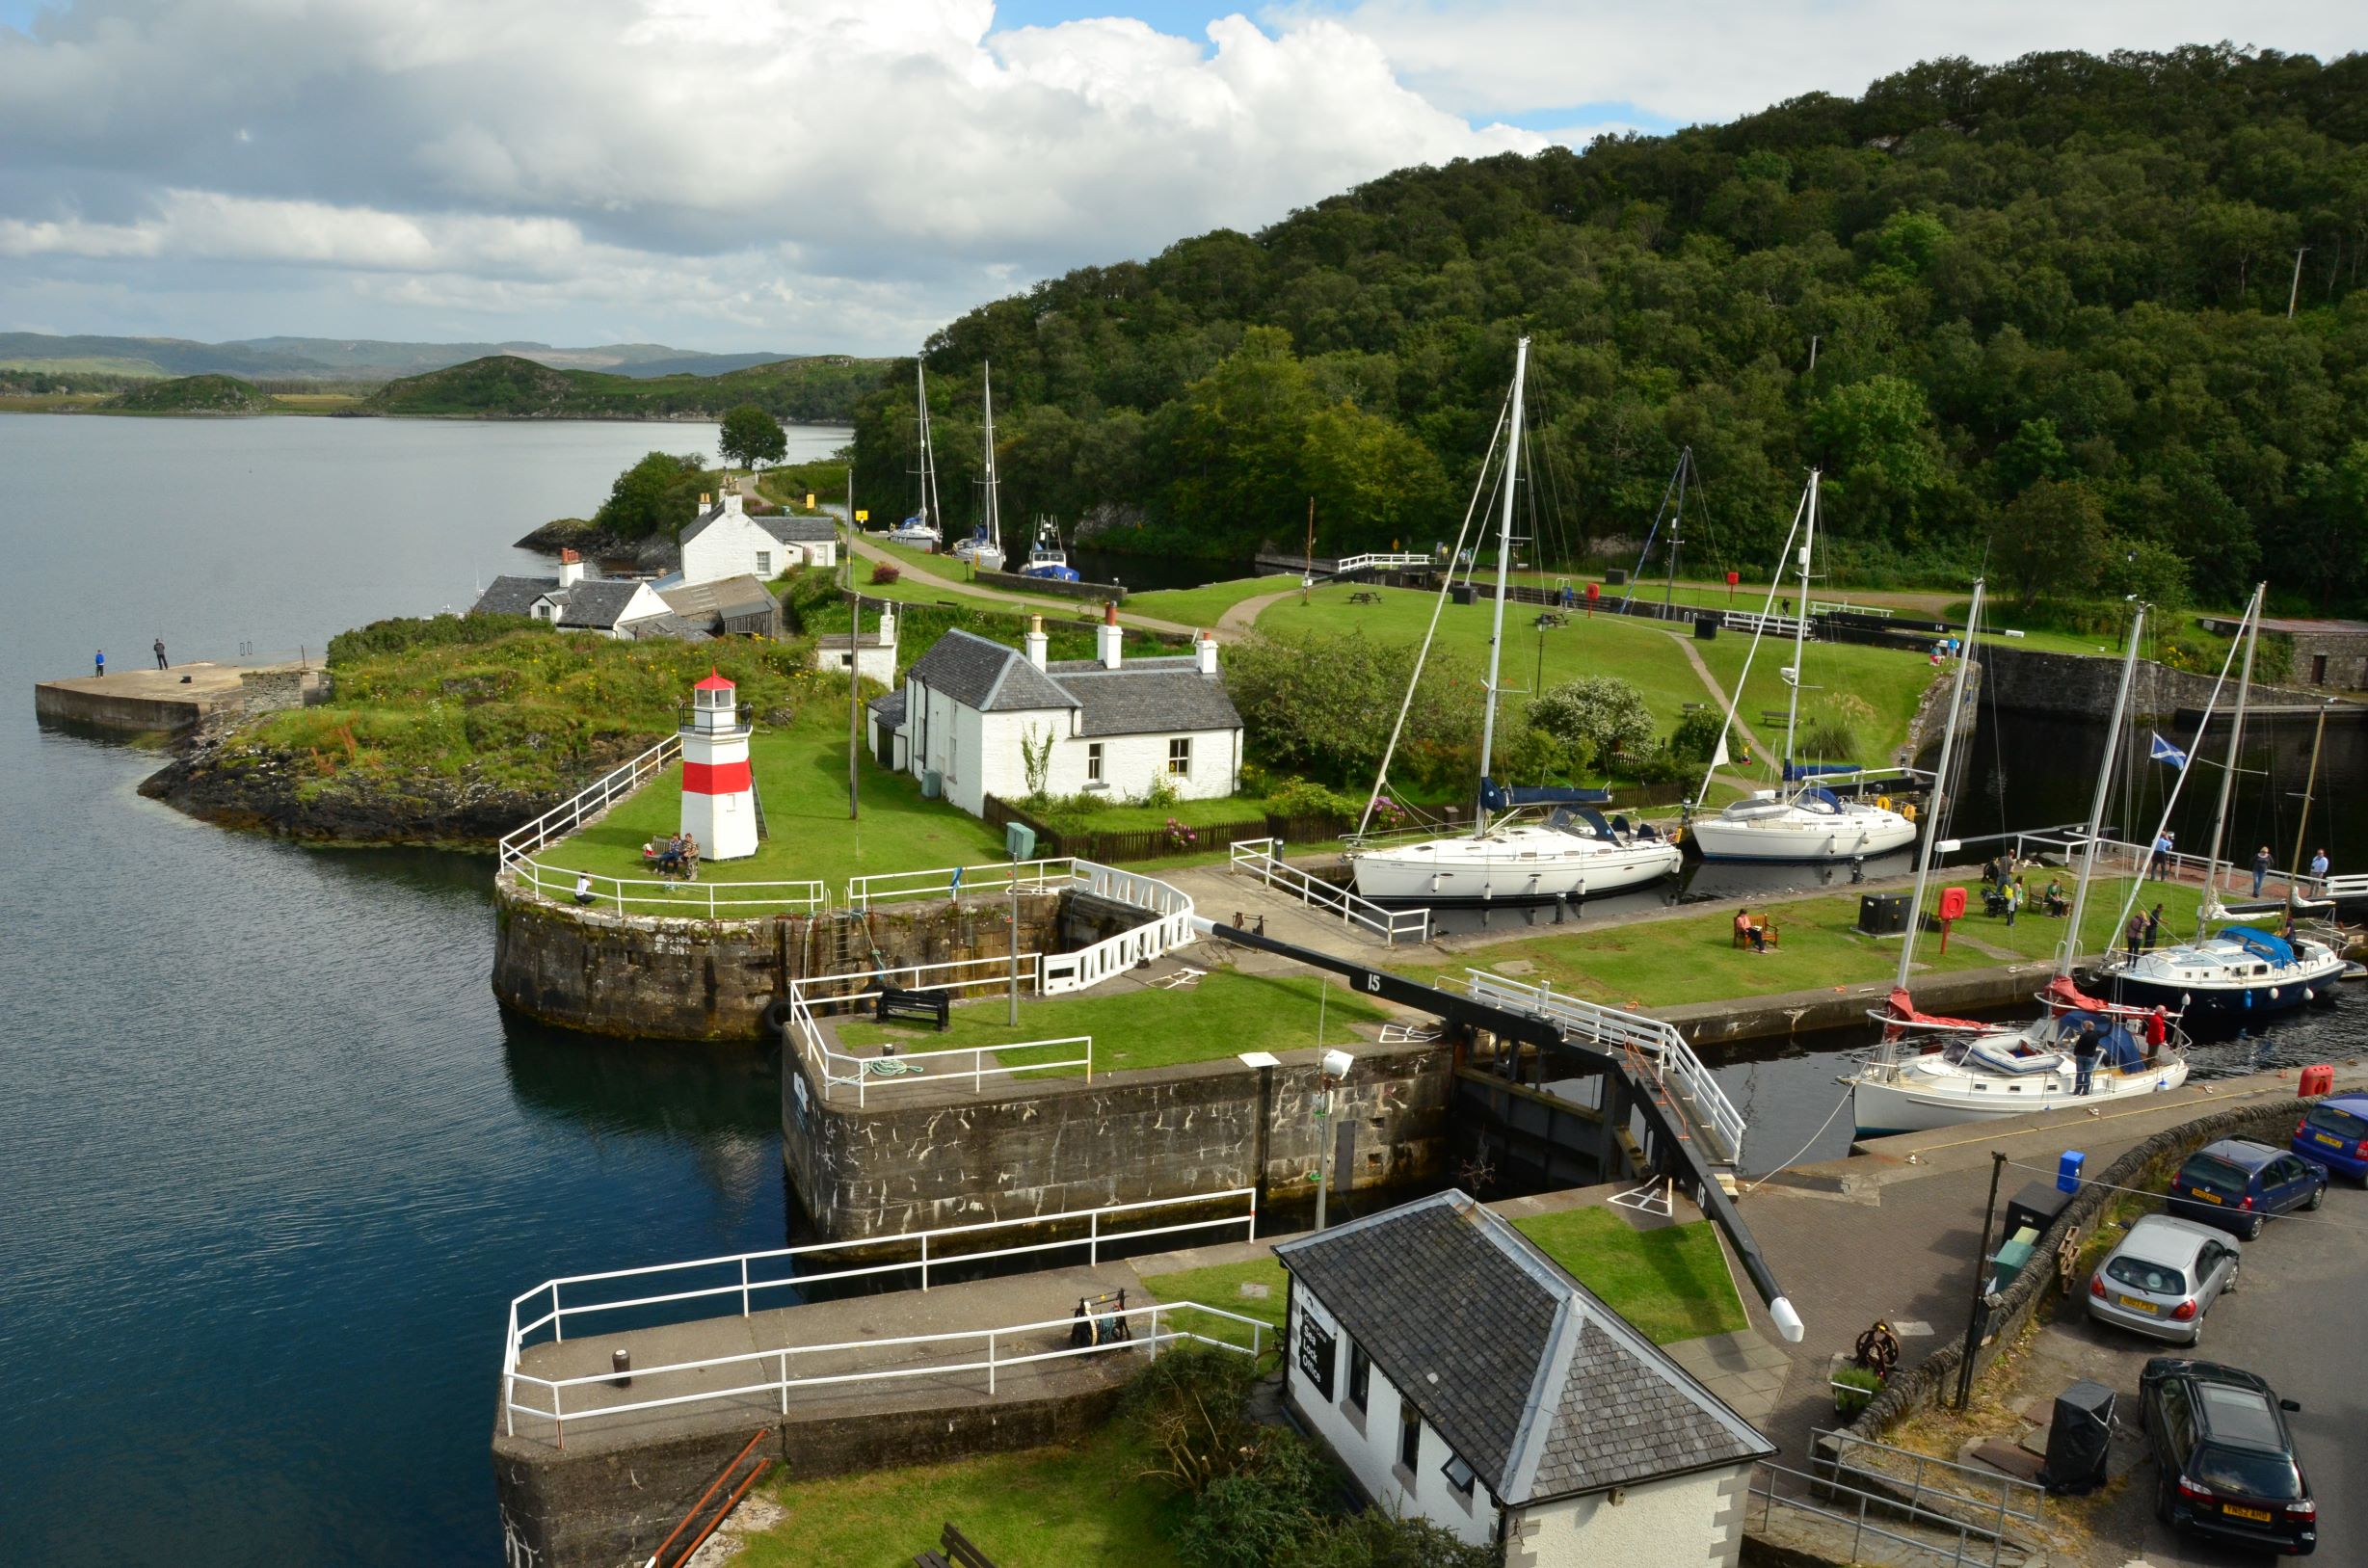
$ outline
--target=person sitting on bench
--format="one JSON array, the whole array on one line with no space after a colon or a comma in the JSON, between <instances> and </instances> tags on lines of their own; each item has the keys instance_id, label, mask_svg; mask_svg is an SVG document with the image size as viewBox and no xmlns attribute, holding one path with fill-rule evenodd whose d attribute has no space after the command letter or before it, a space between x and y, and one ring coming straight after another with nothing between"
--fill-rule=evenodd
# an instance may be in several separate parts
<instances>
[{"instance_id":1,"label":"person sitting on bench","mask_svg":"<svg viewBox=\"0 0 2368 1568\"><path fill-rule=\"evenodd\" d=\"M1746 910L1739 909L1735 920L1735 946L1741 947L1747 943L1754 952L1766 952L1768 945L1769 928L1765 921L1755 921Z\"/></svg>"}]
</instances>

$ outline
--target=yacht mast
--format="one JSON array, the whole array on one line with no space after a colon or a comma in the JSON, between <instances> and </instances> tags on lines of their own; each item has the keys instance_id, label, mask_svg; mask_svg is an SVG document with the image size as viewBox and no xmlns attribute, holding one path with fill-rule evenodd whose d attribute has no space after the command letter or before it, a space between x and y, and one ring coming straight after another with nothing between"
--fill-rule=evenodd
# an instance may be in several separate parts
<instances>
[{"instance_id":1,"label":"yacht mast","mask_svg":"<svg viewBox=\"0 0 2368 1568\"><path fill-rule=\"evenodd\" d=\"M1905 990L1931 864L1941 828L1944 791L1948 784L1958 727L1962 713L1967 677L1975 650L1978 625L1985 591L1985 580L1975 579L1962 651L1955 678L1933 789L1927 807L1906 928L1894 985L1896 990Z\"/></svg>"},{"instance_id":2,"label":"yacht mast","mask_svg":"<svg viewBox=\"0 0 2368 1568\"><path fill-rule=\"evenodd\" d=\"M2082 923L2103 829L2103 819L2108 804L2112 780L2121 744L2122 731L2147 605L2142 601L2135 606L2115 703L2107 731L2107 740L2087 826L2087 849L2076 884L2066 935L2057 949L2057 978L2068 978L2079 951Z\"/></svg>"},{"instance_id":3,"label":"yacht mast","mask_svg":"<svg viewBox=\"0 0 2368 1568\"><path fill-rule=\"evenodd\" d=\"M926 527L935 524L937 518L937 496L935 492L935 476L925 383L925 364L917 358L917 406L920 472L919 522Z\"/></svg>"},{"instance_id":4,"label":"yacht mast","mask_svg":"<svg viewBox=\"0 0 2368 1568\"><path fill-rule=\"evenodd\" d=\"M2248 629L2231 727L2231 732L2208 856L2204 894L2198 905L2198 940L2205 934L2205 924L2219 903L2218 859L2239 761L2239 753L2248 694L2250 674L2257 646L2260 614L2266 591L2265 583L2258 585L2248 615Z\"/></svg>"},{"instance_id":5,"label":"yacht mast","mask_svg":"<svg viewBox=\"0 0 2368 1568\"><path fill-rule=\"evenodd\" d=\"M1800 596L1796 622L1796 657L1791 678L1785 748L1781 765L1782 772L1788 776L1794 768L1798 699L1803 673L1811 559L1817 517L1820 472L1813 468L1810 474L1805 527L1799 551Z\"/></svg>"},{"instance_id":6,"label":"yacht mast","mask_svg":"<svg viewBox=\"0 0 2368 1568\"><path fill-rule=\"evenodd\" d=\"M984 468L986 543L999 552L999 506L993 424L991 362L982 365L984 380Z\"/></svg>"},{"instance_id":7,"label":"yacht mast","mask_svg":"<svg viewBox=\"0 0 2368 1568\"><path fill-rule=\"evenodd\" d=\"M1520 453L1524 433L1524 390L1530 339L1525 336L1518 340L1516 366L1508 422L1503 507L1501 520L1497 578L1486 686L1488 696L1484 719L1480 773L1482 793L1476 816L1476 837L1486 833L1489 817L1486 795L1496 724L1503 632Z\"/></svg>"}]
</instances>

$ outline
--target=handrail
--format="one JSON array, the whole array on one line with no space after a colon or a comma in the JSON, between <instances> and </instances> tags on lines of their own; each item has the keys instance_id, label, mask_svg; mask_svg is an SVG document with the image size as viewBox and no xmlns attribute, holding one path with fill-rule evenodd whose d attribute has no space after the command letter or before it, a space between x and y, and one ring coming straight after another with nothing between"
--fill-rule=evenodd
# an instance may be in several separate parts
<instances>
[{"instance_id":1,"label":"handrail","mask_svg":"<svg viewBox=\"0 0 2368 1568\"><path fill-rule=\"evenodd\" d=\"M1389 909L1287 864L1276 855L1277 840L1270 838L1237 840L1230 847L1230 867L1257 875L1264 886L1280 886L1302 902L1339 913L1344 923L1359 924L1380 936L1393 948L1401 934L1419 943L1429 941L1432 914L1428 908L1406 910Z\"/></svg>"},{"instance_id":2,"label":"handrail","mask_svg":"<svg viewBox=\"0 0 2368 1568\"><path fill-rule=\"evenodd\" d=\"M910 871L872 873L851 877L846 884L845 900L849 909L861 910L875 902L916 897L955 896L963 892L980 893L1008 891L1016 882L1022 890L1062 887L1069 882L1072 863L1067 856L1015 862L998 862Z\"/></svg>"},{"instance_id":3,"label":"handrail","mask_svg":"<svg viewBox=\"0 0 2368 1568\"><path fill-rule=\"evenodd\" d=\"M688 882L652 878L624 878L555 865L523 856L507 864L518 883L551 900L610 907L623 915L633 905L650 905L685 917L695 917L703 904L708 920L722 917L718 912L748 907L771 911L795 907L810 913L828 907L828 893L819 880L742 882L711 878ZM582 897L578 878L589 878L591 898ZM626 890L650 889L650 893Z\"/></svg>"},{"instance_id":4,"label":"handrail","mask_svg":"<svg viewBox=\"0 0 2368 1568\"><path fill-rule=\"evenodd\" d=\"M1715 1156L1726 1162L1740 1162L1747 1125L1677 1027L1664 1021L1604 1006L1552 991L1550 984L1530 986L1477 970L1467 970L1467 988L1473 998L1548 1018L1593 1044L1622 1051L1634 1050L1650 1061L1657 1081L1674 1081L1682 1113L1706 1135Z\"/></svg>"},{"instance_id":5,"label":"handrail","mask_svg":"<svg viewBox=\"0 0 2368 1568\"><path fill-rule=\"evenodd\" d=\"M1039 965L1039 990L1044 996L1089 988L1104 979L1198 940L1193 900L1186 892L1159 879L1081 859L1071 861L1073 890L1153 911L1157 918L1070 953L1046 955Z\"/></svg>"},{"instance_id":6,"label":"handrail","mask_svg":"<svg viewBox=\"0 0 2368 1568\"><path fill-rule=\"evenodd\" d=\"M516 1437L515 1416L527 1415L551 1421L562 1448L566 1423L766 1394L778 1394L782 1414L787 1414L789 1391L985 1370L988 1395L996 1394L998 1372L1008 1368L1137 1348L1146 1349L1155 1360L1162 1343L1192 1342L1257 1358L1264 1353L1264 1337L1269 1326L1259 1318L1192 1301L1152 1304L1094 1315L1100 1318L1150 1318L1148 1334L1014 1355L1002 1352L998 1342L1016 1336L1074 1330L1079 1319L1070 1316L932 1334L786 1346L633 1369L633 1378L644 1379L771 1362L779 1371L765 1381L565 1412L564 1394L568 1389L614 1383L616 1374L606 1371L566 1378L545 1378L514 1369L505 1369L503 1395L505 1433ZM957 1344L985 1341L985 1359L952 1363L934 1361L857 1371L790 1377L789 1357L918 1345ZM1188 1310L1250 1327L1249 1346L1171 1326L1163 1331L1159 1319ZM549 1391L550 1408L518 1402L520 1383Z\"/></svg>"},{"instance_id":7,"label":"handrail","mask_svg":"<svg viewBox=\"0 0 2368 1568\"><path fill-rule=\"evenodd\" d=\"M619 801L632 793L680 752L680 736L672 734L625 763L614 769L573 796L501 838L497 847L499 864L506 865L592 822Z\"/></svg>"}]
</instances>

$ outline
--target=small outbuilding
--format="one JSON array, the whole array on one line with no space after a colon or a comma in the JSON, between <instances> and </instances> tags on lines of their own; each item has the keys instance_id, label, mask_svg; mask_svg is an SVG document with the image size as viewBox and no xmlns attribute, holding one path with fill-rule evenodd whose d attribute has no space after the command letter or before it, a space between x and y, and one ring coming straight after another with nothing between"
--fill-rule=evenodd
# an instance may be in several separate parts
<instances>
[{"instance_id":1,"label":"small outbuilding","mask_svg":"<svg viewBox=\"0 0 2368 1568\"><path fill-rule=\"evenodd\" d=\"M712 636L741 635L778 638L784 630L783 606L764 582L750 574L693 584L662 587L655 590L668 608L683 621Z\"/></svg>"},{"instance_id":2,"label":"small outbuilding","mask_svg":"<svg viewBox=\"0 0 2368 1568\"><path fill-rule=\"evenodd\" d=\"M1508 1567L1663 1568L1673 1563L1730 1567L1739 1560L1750 1470L1776 1448L1505 1221L1461 1191L1450 1190L1274 1248L1290 1278L1285 1395L1295 1414L1335 1454L1376 1506L1424 1518L1472 1544L1500 1543Z\"/></svg>"},{"instance_id":3,"label":"small outbuilding","mask_svg":"<svg viewBox=\"0 0 2368 1568\"><path fill-rule=\"evenodd\" d=\"M874 627L867 631L860 626L861 612L859 603L856 627L847 633L824 633L817 638L813 667L823 671L843 671L853 666L860 678L885 686L894 684L897 659L897 619L892 604L882 604Z\"/></svg>"},{"instance_id":4,"label":"small outbuilding","mask_svg":"<svg viewBox=\"0 0 2368 1568\"><path fill-rule=\"evenodd\" d=\"M669 606L645 579L590 577L575 551L563 550L558 576L551 578L507 575L496 577L471 607L471 613L519 615L546 622L563 629L591 630L612 638L628 639L641 635L643 626L672 614Z\"/></svg>"}]
</instances>

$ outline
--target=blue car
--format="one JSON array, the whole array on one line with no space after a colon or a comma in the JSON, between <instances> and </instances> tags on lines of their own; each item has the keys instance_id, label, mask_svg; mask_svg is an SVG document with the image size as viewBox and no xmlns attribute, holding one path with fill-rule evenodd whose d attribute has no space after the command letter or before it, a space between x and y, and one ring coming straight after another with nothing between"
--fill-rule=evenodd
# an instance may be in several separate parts
<instances>
[{"instance_id":1,"label":"blue car","mask_svg":"<svg viewBox=\"0 0 2368 1568\"><path fill-rule=\"evenodd\" d=\"M2315 1159L2240 1138L2214 1142L2187 1157L2170 1183L2166 1208L2174 1214L2223 1229L2248 1240L2259 1237L2267 1219L2298 1209L2318 1209L2329 1181L2328 1167Z\"/></svg>"},{"instance_id":2,"label":"blue car","mask_svg":"<svg viewBox=\"0 0 2368 1568\"><path fill-rule=\"evenodd\" d=\"M2355 1182L2368 1183L2368 1094L2354 1093L2326 1098L2310 1109L2296 1128L2290 1147L2297 1154L2325 1164Z\"/></svg>"}]
</instances>

